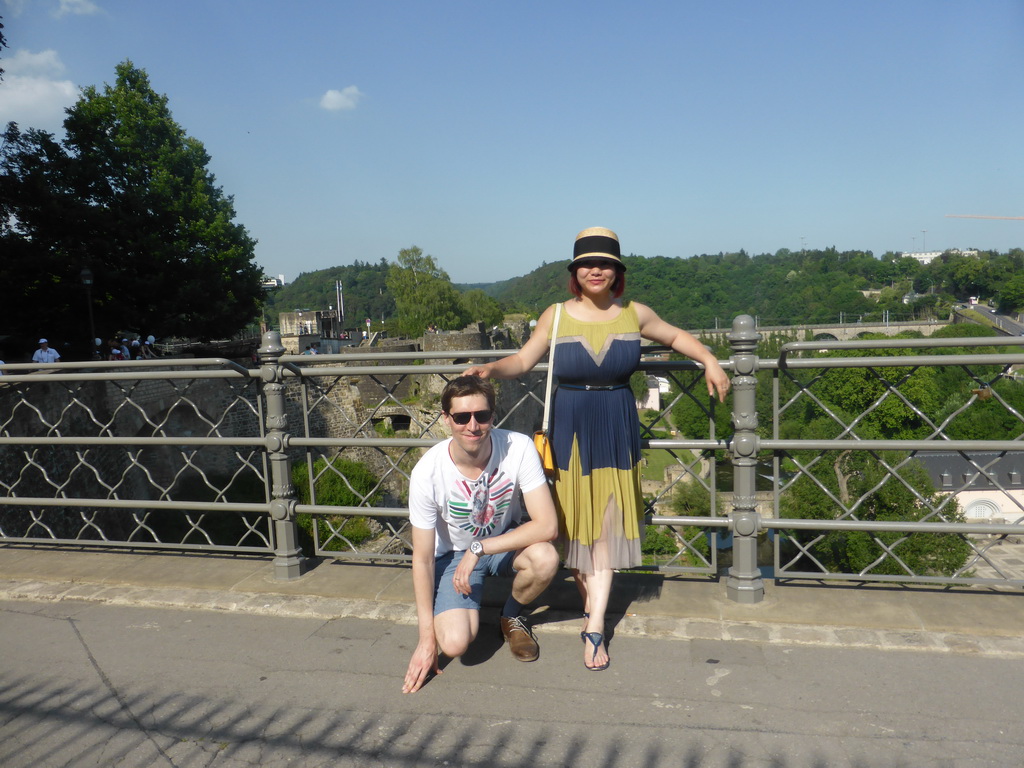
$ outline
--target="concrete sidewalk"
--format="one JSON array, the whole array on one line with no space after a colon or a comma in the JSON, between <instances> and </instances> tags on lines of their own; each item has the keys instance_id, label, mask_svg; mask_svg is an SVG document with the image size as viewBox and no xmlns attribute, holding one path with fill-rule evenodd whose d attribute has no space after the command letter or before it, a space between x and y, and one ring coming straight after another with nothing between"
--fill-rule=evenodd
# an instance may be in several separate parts
<instances>
[{"instance_id":1,"label":"concrete sidewalk","mask_svg":"<svg viewBox=\"0 0 1024 768\"><path fill-rule=\"evenodd\" d=\"M707 579L628 573L618 575L609 618L610 636L700 640L742 640L768 644L916 650L1000 657L1024 657L1024 594L1018 589L900 587L880 585L778 585L767 579L765 601L749 607L728 601L724 582ZM342 618L379 619L405 625L416 624L410 570L403 566L379 566L328 561L316 562L298 581L274 581L270 557L80 550L37 546L0 545L0 601L80 601L120 606L209 610L297 618L335 619ZM568 574L561 574L534 608L531 621L538 634L579 632L579 597ZM499 583L487 595L490 605L504 599Z\"/></svg>"}]
</instances>

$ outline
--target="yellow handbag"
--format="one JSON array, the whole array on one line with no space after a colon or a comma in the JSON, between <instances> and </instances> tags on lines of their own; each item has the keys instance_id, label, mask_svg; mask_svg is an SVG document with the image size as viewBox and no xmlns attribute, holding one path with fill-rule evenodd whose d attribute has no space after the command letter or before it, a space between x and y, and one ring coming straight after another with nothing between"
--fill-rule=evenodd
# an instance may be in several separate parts
<instances>
[{"instance_id":1,"label":"yellow handbag","mask_svg":"<svg viewBox=\"0 0 1024 768\"><path fill-rule=\"evenodd\" d=\"M534 443L540 456L542 466L546 474L550 476L554 474L555 465L551 443L546 431L539 430L534 433Z\"/></svg>"}]
</instances>

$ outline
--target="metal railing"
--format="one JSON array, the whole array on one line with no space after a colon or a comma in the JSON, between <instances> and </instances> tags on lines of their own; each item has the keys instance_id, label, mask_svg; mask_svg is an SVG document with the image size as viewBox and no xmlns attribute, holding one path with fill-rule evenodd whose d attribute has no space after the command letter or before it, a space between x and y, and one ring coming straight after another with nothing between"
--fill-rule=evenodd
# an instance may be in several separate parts
<instances>
[{"instance_id":1,"label":"metal railing","mask_svg":"<svg viewBox=\"0 0 1024 768\"><path fill-rule=\"evenodd\" d=\"M792 342L760 358L761 337L751 317L739 316L728 335L734 395L724 407L708 400L701 367L691 362L646 357L642 369L671 383L664 407L644 415L642 434L648 471L656 475L645 482L648 568L716 577L724 566L729 597L748 604L763 598L763 578L1024 585L997 555L1003 542L1024 532L1024 494L1016 461L1024 451L1024 391L1011 373L1024 359L1015 339L877 339L848 342ZM348 355L288 356L277 333L265 334L255 369L222 359L6 365L0 381L0 541L113 547L272 553L278 579L300 576L305 554L360 560L409 561L412 548L405 498L409 473L422 451L447 436L439 417L439 394L445 383L474 362L510 353L479 350L436 352L353 349ZM544 365L518 380L498 382L499 426L529 433L541 422ZM968 519L958 505L981 482L999 502L1001 522ZM936 488L920 462L941 451L971 471ZM721 488L726 468L732 472L732 488Z\"/></svg>"}]
</instances>

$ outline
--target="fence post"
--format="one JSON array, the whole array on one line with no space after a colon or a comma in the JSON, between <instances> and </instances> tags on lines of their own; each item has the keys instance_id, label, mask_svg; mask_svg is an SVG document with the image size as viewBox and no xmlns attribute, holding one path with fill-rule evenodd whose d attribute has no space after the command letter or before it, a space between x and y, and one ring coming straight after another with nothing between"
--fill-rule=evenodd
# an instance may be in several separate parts
<instances>
[{"instance_id":1,"label":"fence post","mask_svg":"<svg viewBox=\"0 0 1024 768\"><path fill-rule=\"evenodd\" d=\"M284 376L282 367L279 363L280 356L286 352L278 332L270 331L262 335L262 345L258 350L266 419L266 447L269 461L271 489L271 500L269 510L274 523L275 539L274 578L280 580L297 579L302 573L304 560L298 544L298 534L294 511L296 503L294 488L291 482L290 466L286 449L288 439Z\"/></svg>"},{"instance_id":2,"label":"fence post","mask_svg":"<svg viewBox=\"0 0 1024 768\"><path fill-rule=\"evenodd\" d=\"M734 375L732 382L733 400L732 420L734 432L730 447L734 480L731 524L733 535L733 563L728 572L727 593L731 600L745 604L754 604L764 599L764 584L757 562L757 535L761 526L756 507L756 471L758 448L756 398L757 344L762 338L757 331L754 319L747 314L734 318L732 331L727 336L731 346Z\"/></svg>"}]
</instances>

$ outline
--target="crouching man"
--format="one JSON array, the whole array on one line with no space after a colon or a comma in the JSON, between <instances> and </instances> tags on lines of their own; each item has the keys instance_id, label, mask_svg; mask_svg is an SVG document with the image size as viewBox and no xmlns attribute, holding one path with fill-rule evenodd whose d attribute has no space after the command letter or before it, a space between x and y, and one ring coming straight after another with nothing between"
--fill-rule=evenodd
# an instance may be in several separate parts
<instances>
[{"instance_id":1,"label":"crouching man","mask_svg":"<svg viewBox=\"0 0 1024 768\"><path fill-rule=\"evenodd\" d=\"M556 511L531 437L493 427L495 395L491 383L474 376L463 376L450 381L441 395L442 416L453 436L431 448L412 470L409 497L413 547L412 570L420 636L404 680L403 693L418 691L431 674L439 674L438 650L453 659L463 654L477 635L484 578L489 575L513 576L512 591L501 612L500 627L515 659L529 662L539 657L539 647L533 633L520 615L524 605L536 599L552 580L560 562L552 541L557 535ZM530 519L521 523L520 494Z\"/></svg>"}]
</instances>

